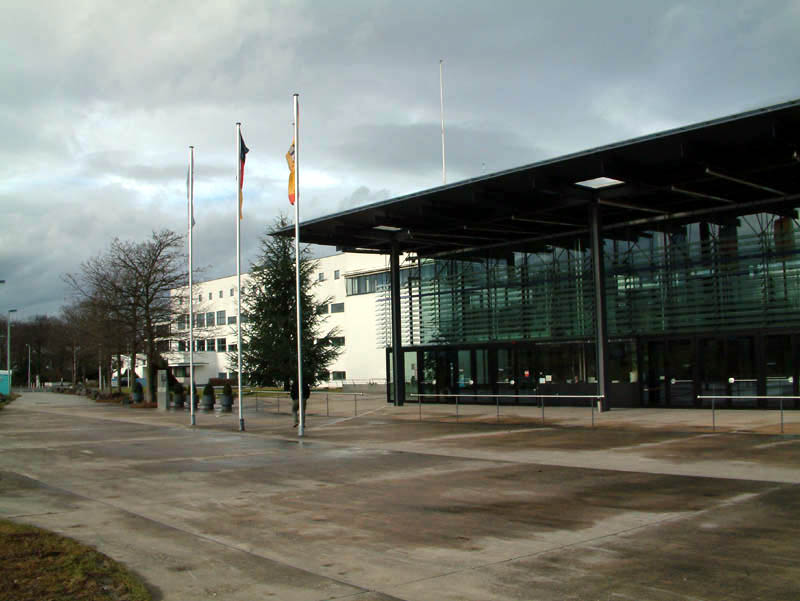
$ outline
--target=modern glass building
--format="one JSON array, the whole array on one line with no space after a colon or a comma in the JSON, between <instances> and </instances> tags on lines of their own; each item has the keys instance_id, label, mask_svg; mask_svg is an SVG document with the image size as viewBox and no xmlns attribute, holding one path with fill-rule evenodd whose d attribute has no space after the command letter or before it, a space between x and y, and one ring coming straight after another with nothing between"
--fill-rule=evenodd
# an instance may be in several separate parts
<instances>
[{"instance_id":1,"label":"modern glass building","mask_svg":"<svg viewBox=\"0 0 800 601\"><path fill-rule=\"evenodd\" d=\"M391 343L386 349L387 397L401 403L412 394L459 395L462 402L496 402L490 395L559 394L569 403L571 395L603 394L605 406L697 407L703 404L698 396L715 394L739 397L727 402L733 407L772 406L778 402L758 397L798 394L798 354L800 346L800 227L795 209L800 200L800 101L794 101L436 188L301 224L301 241L335 245L346 251L390 254L391 272L364 284L383 291L376 310ZM400 265L401 253L414 257ZM526 402L525 398L503 398L508 402Z\"/></svg>"}]
</instances>

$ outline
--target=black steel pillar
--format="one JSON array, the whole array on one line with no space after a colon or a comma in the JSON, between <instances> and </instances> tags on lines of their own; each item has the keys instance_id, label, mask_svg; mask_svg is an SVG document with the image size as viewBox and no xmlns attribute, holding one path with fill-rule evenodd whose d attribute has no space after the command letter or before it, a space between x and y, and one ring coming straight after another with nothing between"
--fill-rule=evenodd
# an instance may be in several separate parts
<instances>
[{"instance_id":1,"label":"black steel pillar","mask_svg":"<svg viewBox=\"0 0 800 601\"><path fill-rule=\"evenodd\" d=\"M391 247L390 270L391 305L392 351L392 361L394 376L394 404L401 407L405 401L404 376L404 361L401 337L401 297L399 269L399 246L397 242L393 242Z\"/></svg>"},{"instance_id":2,"label":"black steel pillar","mask_svg":"<svg viewBox=\"0 0 800 601\"><path fill-rule=\"evenodd\" d=\"M603 395L601 411L608 411L610 407L608 395L609 381L607 370L608 342L607 321L605 296L605 276L600 208L598 203L594 202L589 205L589 218L595 299L595 328L596 350L596 368L598 395Z\"/></svg>"}]
</instances>

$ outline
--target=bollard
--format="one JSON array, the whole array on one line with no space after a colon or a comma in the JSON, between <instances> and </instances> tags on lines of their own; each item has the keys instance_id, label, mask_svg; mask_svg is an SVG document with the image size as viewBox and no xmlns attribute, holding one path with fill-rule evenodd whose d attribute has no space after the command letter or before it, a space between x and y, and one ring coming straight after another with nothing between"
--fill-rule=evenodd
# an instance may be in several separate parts
<instances>
[{"instance_id":1,"label":"bollard","mask_svg":"<svg viewBox=\"0 0 800 601\"><path fill-rule=\"evenodd\" d=\"M354 393L354 416L357 416L357 395L358 394Z\"/></svg>"},{"instance_id":2,"label":"bollard","mask_svg":"<svg viewBox=\"0 0 800 601\"><path fill-rule=\"evenodd\" d=\"M280 413L280 395L278 395L277 400L277 413Z\"/></svg>"},{"instance_id":3,"label":"bollard","mask_svg":"<svg viewBox=\"0 0 800 601\"><path fill-rule=\"evenodd\" d=\"M595 426L595 400L597 399L591 399L590 397L591 411L591 423L593 429Z\"/></svg>"},{"instance_id":4,"label":"bollard","mask_svg":"<svg viewBox=\"0 0 800 601\"><path fill-rule=\"evenodd\" d=\"M460 397L456 396L456 421L458 424L459 420L459 398Z\"/></svg>"},{"instance_id":5,"label":"bollard","mask_svg":"<svg viewBox=\"0 0 800 601\"><path fill-rule=\"evenodd\" d=\"M500 413L499 404L499 397L496 397L496 420L499 424Z\"/></svg>"},{"instance_id":6,"label":"bollard","mask_svg":"<svg viewBox=\"0 0 800 601\"><path fill-rule=\"evenodd\" d=\"M540 397L541 413L541 419L543 425L545 423L544 406L544 396Z\"/></svg>"},{"instance_id":7,"label":"bollard","mask_svg":"<svg viewBox=\"0 0 800 601\"><path fill-rule=\"evenodd\" d=\"M422 419L421 402L422 395L418 395L419 416L419 420L421 423Z\"/></svg>"},{"instance_id":8,"label":"bollard","mask_svg":"<svg viewBox=\"0 0 800 601\"><path fill-rule=\"evenodd\" d=\"M326 392L326 416L330 417L329 416L330 414L329 411L329 393Z\"/></svg>"},{"instance_id":9,"label":"bollard","mask_svg":"<svg viewBox=\"0 0 800 601\"><path fill-rule=\"evenodd\" d=\"M784 432L784 422L783 403L783 399L781 396L780 401L780 430L783 435Z\"/></svg>"}]
</instances>

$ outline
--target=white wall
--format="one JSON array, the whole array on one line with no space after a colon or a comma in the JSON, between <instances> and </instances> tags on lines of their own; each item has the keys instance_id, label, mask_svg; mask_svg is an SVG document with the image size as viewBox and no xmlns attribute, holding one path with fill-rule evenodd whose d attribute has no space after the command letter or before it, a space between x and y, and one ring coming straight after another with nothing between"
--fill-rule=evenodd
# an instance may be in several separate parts
<instances>
[{"instance_id":1,"label":"white wall","mask_svg":"<svg viewBox=\"0 0 800 601\"><path fill-rule=\"evenodd\" d=\"M319 259L313 278L317 282L313 290L318 301L331 296L330 303L344 303L344 311L340 313L328 313L321 329L326 332L335 326L339 328L339 335L346 339L341 355L329 368L329 372L344 372L347 382L365 383L372 382L385 383L385 352L376 334L376 293L346 296L346 277L389 270L389 256L354 253L339 253ZM236 302L238 293L235 275L194 284L193 310L198 313L226 311L226 317L236 316ZM196 384L200 385L222 373L228 374L234 371L228 368L227 352L197 351L194 356ZM236 326L227 324L221 326L216 324L212 327L194 327L195 340L226 338L226 345L236 344ZM173 351L165 354L171 366L188 365L189 353ZM249 274L242 274L242 286L249 286ZM188 349L188 330L178 332L186 339ZM185 293L184 289L173 291L173 297ZM177 323L172 323L171 331L178 334ZM188 313L188 301L179 312ZM323 273L323 280L319 280L319 273ZM337 270L340 277L334 277Z\"/></svg>"}]
</instances>

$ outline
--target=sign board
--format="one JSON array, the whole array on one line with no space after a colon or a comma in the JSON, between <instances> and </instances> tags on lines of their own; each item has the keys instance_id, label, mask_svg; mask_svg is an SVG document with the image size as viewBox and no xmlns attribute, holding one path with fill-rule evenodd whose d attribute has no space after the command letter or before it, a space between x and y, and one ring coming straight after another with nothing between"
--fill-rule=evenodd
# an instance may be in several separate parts
<instances>
[{"instance_id":1,"label":"sign board","mask_svg":"<svg viewBox=\"0 0 800 601\"><path fill-rule=\"evenodd\" d=\"M168 388L168 372L165 370L158 370L157 375L157 399L158 409L163 410L167 410L169 401Z\"/></svg>"}]
</instances>

